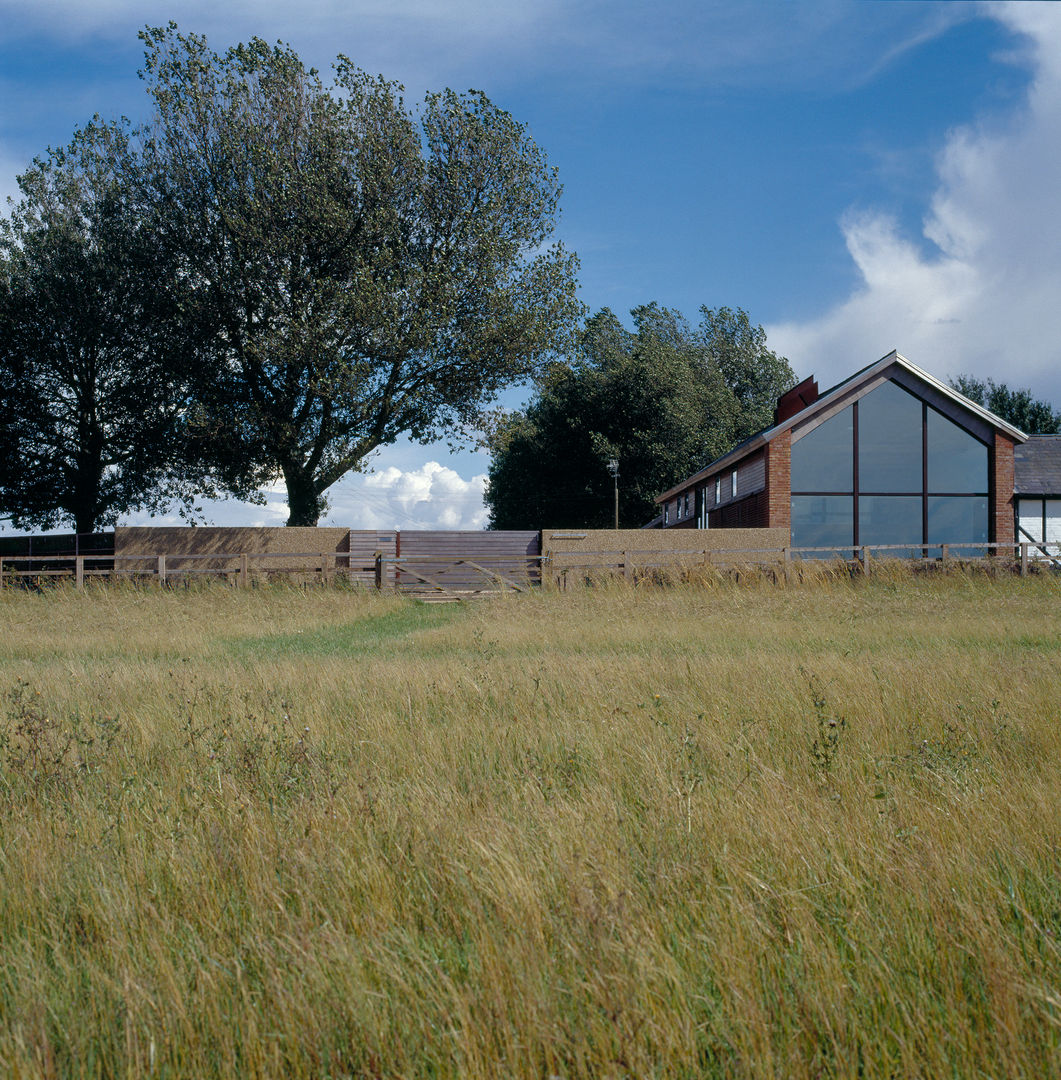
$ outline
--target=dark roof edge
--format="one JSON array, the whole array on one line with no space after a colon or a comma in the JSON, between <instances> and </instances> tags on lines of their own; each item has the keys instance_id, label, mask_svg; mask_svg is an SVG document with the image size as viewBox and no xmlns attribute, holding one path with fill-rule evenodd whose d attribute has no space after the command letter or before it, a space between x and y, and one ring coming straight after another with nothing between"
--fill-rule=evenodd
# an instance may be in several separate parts
<instances>
[{"instance_id":1,"label":"dark roof edge","mask_svg":"<svg viewBox=\"0 0 1061 1080\"><path fill-rule=\"evenodd\" d=\"M655 501L661 503L696 482L746 456L804 419L835 401L841 394L866 381L893 364L897 364L991 425L1007 434L1017 442L1025 442L1030 437L1001 418L973 402L948 385L917 366L893 349L878 361L860 370L822 394L814 403L780 423L759 432L657 497Z\"/></svg>"}]
</instances>

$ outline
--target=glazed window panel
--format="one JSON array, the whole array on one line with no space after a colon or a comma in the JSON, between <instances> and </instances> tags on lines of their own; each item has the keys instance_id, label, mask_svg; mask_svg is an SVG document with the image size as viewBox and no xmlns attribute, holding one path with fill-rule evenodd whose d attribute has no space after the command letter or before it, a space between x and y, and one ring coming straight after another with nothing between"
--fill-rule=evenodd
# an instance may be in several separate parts
<instances>
[{"instance_id":1,"label":"glazed window panel","mask_svg":"<svg viewBox=\"0 0 1061 1080\"><path fill-rule=\"evenodd\" d=\"M989 499L985 496L929 496L927 502L927 534L926 539L929 544L944 544L987 543L989 536ZM959 549L953 553L960 556L975 557L985 554L985 549Z\"/></svg>"},{"instance_id":2,"label":"glazed window panel","mask_svg":"<svg viewBox=\"0 0 1061 1080\"><path fill-rule=\"evenodd\" d=\"M791 538L793 547L820 547L834 549L838 555L850 556L854 535L853 496L817 496L804 495L791 497ZM829 557L830 551L823 551L809 556L813 558Z\"/></svg>"},{"instance_id":3,"label":"glazed window panel","mask_svg":"<svg viewBox=\"0 0 1061 1080\"><path fill-rule=\"evenodd\" d=\"M849 492L853 491L853 410L850 406L793 442L791 453L791 487L792 491Z\"/></svg>"},{"instance_id":4,"label":"glazed window panel","mask_svg":"<svg viewBox=\"0 0 1061 1080\"><path fill-rule=\"evenodd\" d=\"M1044 507L1045 521L1045 542L1052 545L1061 544L1061 499L1046 499Z\"/></svg>"},{"instance_id":5,"label":"glazed window panel","mask_svg":"<svg viewBox=\"0 0 1061 1080\"><path fill-rule=\"evenodd\" d=\"M860 496L858 510L860 543L872 545L918 545L879 552L880 557L908 558L920 555L923 529L923 509L921 496Z\"/></svg>"},{"instance_id":6,"label":"glazed window panel","mask_svg":"<svg viewBox=\"0 0 1061 1080\"><path fill-rule=\"evenodd\" d=\"M864 492L920 492L923 487L923 411L922 402L889 380L858 400L859 489Z\"/></svg>"},{"instance_id":7,"label":"glazed window panel","mask_svg":"<svg viewBox=\"0 0 1061 1080\"><path fill-rule=\"evenodd\" d=\"M988 491L988 447L934 409L929 408L927 431L928 459L928 489L933 492L984 493Z\"/></svg>"}]
</instances>

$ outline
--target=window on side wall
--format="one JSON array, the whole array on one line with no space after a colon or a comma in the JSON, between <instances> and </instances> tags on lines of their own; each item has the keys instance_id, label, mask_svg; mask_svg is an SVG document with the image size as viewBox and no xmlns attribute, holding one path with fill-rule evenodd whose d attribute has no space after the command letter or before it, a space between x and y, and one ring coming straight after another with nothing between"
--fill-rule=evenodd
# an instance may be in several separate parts
<instances>
[{"instance_id":1,"label":"window on side wall","mask_svg":"<svg viewBox=\"0 0 1061 1080\"><path fill-rule=\"evenodd\" d=\"M737 494L737 480L738 474L736 469L734 469L731 474L731 495L735 498Z\"/></svg>"},{"instance_id":2,"label":"window on side wall","mask_svg":"<svg viewBox=\"0 0 1061 1080\"><path fill-rule=\"evenodd\" d=\"M719 476L715 481L715 504L718 505L721 501L721 488L722 482Z\"/></svg>"}]
</instances>

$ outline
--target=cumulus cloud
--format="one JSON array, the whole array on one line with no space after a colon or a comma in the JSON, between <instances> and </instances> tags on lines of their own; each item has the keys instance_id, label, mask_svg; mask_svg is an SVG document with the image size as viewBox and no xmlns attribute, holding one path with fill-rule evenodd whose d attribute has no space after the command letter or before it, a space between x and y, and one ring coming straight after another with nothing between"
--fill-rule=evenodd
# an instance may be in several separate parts
<instances>
[{"instance_id":1,"label":"cumulus cloud","mask_svg":"<svg viewBox=\"0 0 1061 1080\"><path fill-rule=\"evenodd\" d=\"M392 464L371 473L349 475L328 491L329 510L320 523L360 529L425 529L474 530L486 528L488 514L482 502L487 480L485 473L465 480L455 469L432 460L414 468L404 469ZM278 484L262 490L265 505L246 504L233 501L203 501L202 513L205 523L223 526L280 526L286 523L288 512L285 486ZM174 525L187 524L177 514L153 518L143 515L133 515L124 523L132 525Z\"/></svg>"},{"instance_id":2,"label":"cumulus cloud","mask_svg":"<svg viewBox=\"0 0 1061 1080\"><path fill-rule=\"evenodd\" d=\"M1021 35L1027 46L1020 59L1032 66L1033 78L1025 102L1004 121L984 119L948 134L937 156L937 185L926 210L920 236L906 235L889 215L872 211L846 213L839 223L860 279L855 292L816 318L768 326L771 346L791 358L798 370L830 383L895 348L921 366L941 376L967 372L1030 388L1061 404L1061 184L1061 8L1055 5L1007 4L992 8L993 15Z\"/></svg>"},{"instance_id":3,"label":"cumulus cloud","mask_svg":"<svg viewBox=\"0 0 1061 1080\"><path fill-rule=\"evenodd\" d=\"M480 529L486 526L488 516L482 502L487 479L484 473L466 480L453 469L431 460L417 468L406 471L392 465L369 474L350 476L329 493L329 520L356 528L455 529Z\"/></svg>"}]
</instances>

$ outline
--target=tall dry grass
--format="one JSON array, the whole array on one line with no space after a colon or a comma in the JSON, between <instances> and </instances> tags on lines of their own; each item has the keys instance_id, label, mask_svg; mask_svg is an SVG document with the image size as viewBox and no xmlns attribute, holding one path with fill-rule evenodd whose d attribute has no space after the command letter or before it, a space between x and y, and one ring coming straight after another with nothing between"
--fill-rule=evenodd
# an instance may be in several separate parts
<instances>
[{"instance_id":1,"label":"tall dry grass","mask_svg":"<svg viewBox=\"0 0 1061 1080\"><path fill-rule=\"evenodd\" d=\"M763 583L573 590L443 609L357 592L294 589L0 593L0 1073L16 1076L1043 1077L1061 1074L1061 593L1055 579L882 576L784 588Z\"/></svg>"}]
</instances>

